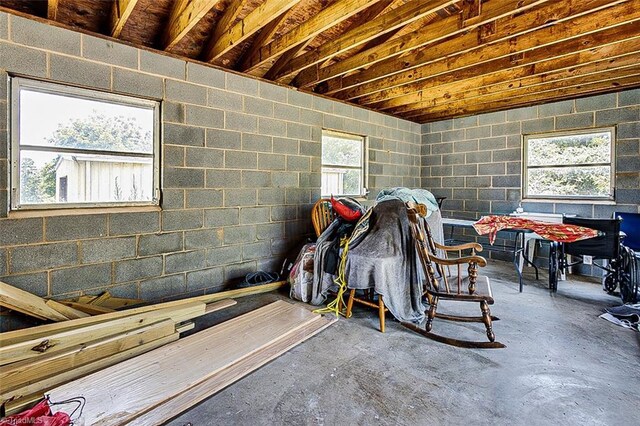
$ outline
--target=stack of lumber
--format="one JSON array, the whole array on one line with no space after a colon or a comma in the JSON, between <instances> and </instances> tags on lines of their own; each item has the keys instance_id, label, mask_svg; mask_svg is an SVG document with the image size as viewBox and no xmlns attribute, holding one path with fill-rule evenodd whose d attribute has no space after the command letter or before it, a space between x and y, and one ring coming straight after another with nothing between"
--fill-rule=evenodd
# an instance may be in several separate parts
<instances>
[{"instance_id":1,"label":"stack of lumber","mask_svg":"<svg viewBox=\"0 0 640 426\"><path fill-rule=\"evenodd\" d=\"M85 424L113 425L132 424L142 425L159 424L168 420L241 378L332 324L337 318L319 316L300 306L282 301L278 301L157 349L56 388L47 393L52 403L82 397L87 401L81 416ZM78 405L72 404L52 406L54 411L63 411L70 414Z\"/></svg>"},{"instance_id":2,"label":"stack of lumber","mask_svg":"<svg viewBox=\"0 0 640 426\"><path fill-rule=\"evenodd\" d=\"M74 308L51 300L47 301L37 296L0 282L0 305L45 320L58 321L52 323L15 331L0 333L0 404L4 415L14 414L32 405L43 397L46 392L58 386L161 347L179 339L179 334L194 327L193 318L237 304L231 297L238 297L270 291L283 286L282 282L222 292L118 311L112 309L124 303L139 303L134 299L118 299L105 296L85 296L78 303L105 309L92 315L79 310L76 319L64 313L67 308L74 313Z\"/></svg>"}]
</instances>

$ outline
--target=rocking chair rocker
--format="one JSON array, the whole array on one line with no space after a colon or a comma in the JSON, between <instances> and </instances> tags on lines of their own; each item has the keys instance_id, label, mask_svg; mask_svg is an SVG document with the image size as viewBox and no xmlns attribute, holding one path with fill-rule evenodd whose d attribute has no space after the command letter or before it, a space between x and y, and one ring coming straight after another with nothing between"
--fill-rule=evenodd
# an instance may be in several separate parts
<instances>
[{"instance_id":1,"label":"rocking chair rocker","mask_svg":"<svg viewBox=\"0 0 640 426\"><path fill-rule=\"evenodd\" d=\"M413 203L407 203L408 215L420 262L426 278L425 291L429 305L426 322L424 329L417 325L404 321L402 325L431 339L458 347L473 348L505 348L503 344L495 341L495 335L492 328L492 320L499 320L491 315L489 307L494 302L488 277L478 275L478 266L486 267L486 259L475 254L483 249L479 243L470 243L454 246L444 246L434 241L427 223L423 218L426 214L426 206ZM480 322L484 323L489 342L484 342L463 340L442 336L431 332L434 318L464 322ZM473 317L436 313L439 300L446 300L479 303L482 315ZM467 250L471 249L471 255L455 258L440 258L435 255L437 248L446 252ZM445 272L451 266L457 266L458 274L456 278L457 285L450 285ZM462 276L461 265L468 265L468 276Z\"/></svg>"}]
</instances>

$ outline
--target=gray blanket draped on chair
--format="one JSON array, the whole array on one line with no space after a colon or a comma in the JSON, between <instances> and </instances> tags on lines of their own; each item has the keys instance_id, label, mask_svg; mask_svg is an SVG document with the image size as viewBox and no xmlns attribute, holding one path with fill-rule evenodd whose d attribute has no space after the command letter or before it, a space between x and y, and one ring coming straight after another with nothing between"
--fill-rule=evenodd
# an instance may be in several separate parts
<instances>
[{"instance_id":1,"label":"gray blanket draped on chair","mask_svg":"<svg viewBox=\"0 0 640 426\"><path fill-rule=\"evenodd\" d=\"M386 306L396 319L403 321L423 322L425 308L422 302L422 279L419 273L415 248L404 203L397 199L389 199L376 204L370 218L370 226L367 235L356 245L349 247L346 269L348 288L363 289L374 288L377 293L382 295Z\"/></svg>"}]
</instances>

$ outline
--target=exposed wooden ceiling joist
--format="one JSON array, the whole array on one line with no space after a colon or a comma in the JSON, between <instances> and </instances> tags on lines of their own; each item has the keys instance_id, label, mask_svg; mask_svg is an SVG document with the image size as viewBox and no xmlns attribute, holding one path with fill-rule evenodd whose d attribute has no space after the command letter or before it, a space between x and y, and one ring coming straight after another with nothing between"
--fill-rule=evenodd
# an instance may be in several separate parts
<instances>
[{"instance_id":1,"label":"exposed wooden ceiling joist","mask_svg":"<svg viewBox=\"0 0 640 426\"><path fill-rule=\"evenodd\" d=\"M295 58L279 73L275 80L280 80L292 76L305 69L367 42L374 38L408 24L427 15L457 3L460 0L430 0L428 1L413 1L395 9L344 34L331 43L323 45L318 49Z\"/></svg>"},{"instance_id":2,"label":"exposed wooden ceiling joist","mask_svg":"<svg viewBox=\"0 0 640 426\"><path fill-rule=\"evenodd\" d=\"M55 20L57 19L57 15L58 7L59 0L48 0L47 5L47 18L51 20Z\"/></svg>"},{"instance_id":3,"label":"exposed wooden ceiling joist","mask_svg":"<svg viewBox=\"0 0 640 426\"><path fill-rule=\"evenodd\" d=\"M437 106L456 101L468 100L475 96L483 94L488 91L509 90L516 90L524 85L525 80L534 78L544 80L552 73L563 72L570 74L579 74L585 72L593 66L598 69L618 66L621 62L637 56L640 51L640 33L636 38L613 44L571 53L567 55L533 64L519 65L510 69L505 69L465 79L461 79L410 95L405 98L395 98L375 105L376 109L384 110L394 114L401 114L406 117L415 111L424 111Z\"/></svg>"},{"instance_id":4,"label":"exposed wooden ceiling joist","mask_svg":"<svg viewBox=\"0 0 640 426\"><path fill-rule=\"evenodd\" d=\"M413 92L418 81L443 73L503 57L508 57L560 41L585 36L592 32L633 21L640 17L640 0L632 0L588 14L580 5L587 3L582 0L573 0L557 4L563 10L556 10L557 15L524 14L505 22L505 29L496 25L496 32L484 34L481 28L474 33L441 43L413 54L410 63L419 66L403 72L402 61L389 62L353 76L348 76L329 83L328 91L341 99L355 99L374 94L358 101L363 104L371 103ZM551 26L548 22L550 16L556 17ZM599 2L605 4L604 0L593 0L588 3ZM350 88L343 91L342 86L346 86ZM568 5L573 6L566 9L563 5Z\"/></svg>"},{"instance_id":5,"label":"exposed wooden ceiling joist","mask_svg":"<svg viewBox=\"0 0 640 426\"><path fill-rule=\"evenodd\" d=\"M103 33L140 46L160 49L189 58L201 58L218 65L350 102L414 121L421 122L605 92L624 87L640 87L640 75L633 62L640 60L640 0L262 0L3 0L0 4L14 13L45 17L70 28Z\"/></svg>"},{"instance_id":6,"label":"exposed wooden ceiling joist","mask_svg":"<svg viewBox=\"0 0 640 426\"><path fill-rule=\"evenodd\" d=\"M230 50L235 46L244 41L261 29L265 22L269 22L288 10L301 0L268 0L250 13L242 20L234 24L225 32L218 37L212 37L203 55L205 61L211 62L218 58Z\"/></svg>"},{"instance_id":7,"label":"exposed wooden ceiling joist","mask_svg":"<svg viewBox=\"0 0 640 426\"><path fill-rule=\"evenodd\" d=\"M315 65L302 71L293 82L296 87L308 87L348 73L363 67L370 67L389 57L396 56L427 45L435 43L449 37L469 31L498 19L521 13L550 0L507 0L502 2L489 2L483 6L480 14L470 19L465 19L459 15L454 15L430 24L426 30L416 33L410 33L384 44L371 48L330 66Z\"/></svg>"},{"instance_id":8,"label":"exposed wooden ceiling joist","mask_svg":"<svg viewBox=\"0 0 640 426\"><path fill-rule=\"evenodd\" d=\"M212 8L216 6L221 0L176 0L172 8L168 23L163 35L162 44L165 50L170 50L188 34Z\"/></svg>"},{"instance_id":9,"label":"exposed wooden ceiling joist","mask_svg":"<svg viewBox=\"0 0 640 426\"><path fill-rule=\"evenodd\" d=\"M350 18L380 0L338 0L317 14L282 36L274 40L265 46L261 48L251 57L247 58L243 71L249 71L279 56L304 44L311 39L331 27L341 22ZM296 56L294 54L291 59Z\"/></svg>"},{"instance_id":10,"label":"exposed wooden ceiling joist","mask_svg":"<svg viewBox=\"0 0 640 426\"><path fill-rule=\"evenodd\" d=\"M113 4L112 11L111 27L110 35L117 38L120 34L124 26L129 19L138 1L139 0L115 0Z\"/></svg>"}]
</instances>

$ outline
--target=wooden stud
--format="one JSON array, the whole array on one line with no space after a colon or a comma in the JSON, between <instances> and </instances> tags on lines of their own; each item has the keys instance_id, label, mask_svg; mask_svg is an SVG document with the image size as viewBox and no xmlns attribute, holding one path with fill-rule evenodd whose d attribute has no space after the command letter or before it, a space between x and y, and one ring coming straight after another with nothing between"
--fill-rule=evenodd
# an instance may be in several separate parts
<instances>
[{"instance_id":1,"label":"wooden stud","mask_svg":"<svg viewBox=\"0 0 640 426\"><path fill-rule=\"evenodd\" d=\"M42 320L63 321L67 321L68 318L46 304L45 300L35 295L0 281L0 305L5 307Z\"/></svg>"},{"instance_id":2,"label":"wooden stud","mask_svg":"<svg viewBox=\"0 0 640 426\"><path fill-rule=\"evenodd\" d=\"M54 300L48 300L44 303L50 307L58 312L62 315L69 319L74 319L87 317L91 315L84 312L65 305L61 303Z\"/></svg>"},{"instance_id":3,"label":"wooden stud","mask_svg":"<svg viewBox=\"0 0 640 426\"><path fill-rule=\"evenodd\" d=\"M61 301L60 303L91 315L97 315L114 312L114 310L112 309L90 304L85 304L77 302L65 301Z\"/></svg>"}]
</instances>

